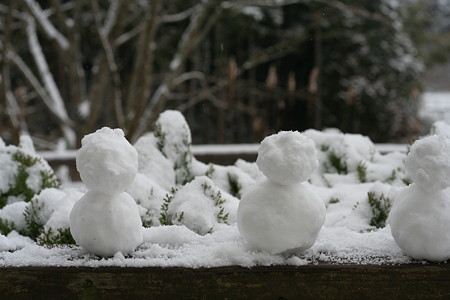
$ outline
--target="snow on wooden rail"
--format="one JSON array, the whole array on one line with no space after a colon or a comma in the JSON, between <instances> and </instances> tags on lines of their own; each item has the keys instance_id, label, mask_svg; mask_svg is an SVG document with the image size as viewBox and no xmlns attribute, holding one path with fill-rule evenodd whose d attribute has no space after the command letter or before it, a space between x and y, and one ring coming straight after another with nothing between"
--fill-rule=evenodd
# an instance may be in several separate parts
<instances>
[{"instance_id":1,"label":"snow on wooden rail","mask_svg":"<svg viewBox=\"0 0 450 300\"><path fill-rule=\"evenodd\" d=\"M195 156L222 155L227 155L234 156L242 154L252 155L256 155L259 145L260 144L216 144L192 145L192 151ZM48 161L67 161L75 159L77 150L65 150L61 151L44 151L37 153L41 156ZM377 151L384 153L397 151L402 152L407 152L407 144L390 144L384 143L382 144L375 144Z\"/></svg>"}]
</instances>

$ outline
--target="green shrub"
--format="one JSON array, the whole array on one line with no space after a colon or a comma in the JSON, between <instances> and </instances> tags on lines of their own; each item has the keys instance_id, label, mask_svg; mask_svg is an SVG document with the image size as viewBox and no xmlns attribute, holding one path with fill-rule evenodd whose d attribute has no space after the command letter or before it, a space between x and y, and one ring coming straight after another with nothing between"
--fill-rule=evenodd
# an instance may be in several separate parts
<instances>
[{"instance_id":1,"label":"green shrub","mask_svg":"<svg viewBox=\"0 0 450 300\"><path fill-rule=\"evenodd\" d=\"M386 226L386 221L388 217L391 207L391 200L387 197L382 194L378 196L373 192L368 192L368 201L371 208L372 213L372 217L370 221L370 225L378 228L382 228Z\"/></svg>"}]
</instances>

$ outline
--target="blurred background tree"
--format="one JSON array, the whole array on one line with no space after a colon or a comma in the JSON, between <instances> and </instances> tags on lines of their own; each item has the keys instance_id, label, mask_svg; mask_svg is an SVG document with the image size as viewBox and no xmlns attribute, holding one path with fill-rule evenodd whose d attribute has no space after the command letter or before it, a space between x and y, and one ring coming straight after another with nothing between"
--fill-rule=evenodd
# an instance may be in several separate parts
<instances>
[{"instance_id":1,"label":"blurred background tree","mask_svg":"<svg viewBox=\"0 0 450 300\"><path fill-rule=\"evenodd\" d=\"M164 109L178 109L184 113L193 132L193 143L228 143L259 142L264 136L280 130L335 127L347 132L356 132L368 135L376 142L407 141L418 132L417 110L420 98L422 61L428 66L440 53L445 61L448 45L445 13L439 6L442 1L412 1L377 0L369 1L334 0L242 0L168 1L116 0L10 0L0 4L0 60L1 74L0 97L0 134L5 141L16 142L20 133L29 132L39 148L52 148L61 137L69 147L76 147L82 136L103 126L122 127L132 141L150 129L159 114ZM439 22L429 15L442 15Z\"/></svg>"}]
</instances>

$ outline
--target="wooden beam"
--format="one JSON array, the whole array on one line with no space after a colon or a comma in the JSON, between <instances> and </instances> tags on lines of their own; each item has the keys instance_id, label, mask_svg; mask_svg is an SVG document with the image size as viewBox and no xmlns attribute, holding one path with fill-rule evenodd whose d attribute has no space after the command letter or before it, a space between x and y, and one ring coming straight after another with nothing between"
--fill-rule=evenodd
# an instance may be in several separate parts
<instances>
[{"instance_id":1,"label":"wooden beam","mask_svg":"<svg viewBox=\"0 0 450 300\"><path fill-rule=\"evenodd\" d=\"M0 299L175 299L426 299L450 299L450 264L366 265L320 265L292 266L276 266L247 268L235 266L197 269L174 267L167 268L155 267L136 268L120 267L4 267L0 268Z\"/></svg>"}]
</instances>

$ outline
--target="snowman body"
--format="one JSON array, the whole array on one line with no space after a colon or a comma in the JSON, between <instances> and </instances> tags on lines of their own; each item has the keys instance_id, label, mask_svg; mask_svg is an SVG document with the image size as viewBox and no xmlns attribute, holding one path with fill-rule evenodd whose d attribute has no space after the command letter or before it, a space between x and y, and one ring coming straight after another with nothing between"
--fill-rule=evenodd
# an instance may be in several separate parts
<instances>
[{"instance_id":1,"label":"snowman body","mask_svg":"<svg viewBox=\"0 0 450 300\"><path fill-rule=\"evenodd\" d=\"M238 207L237 220L238 228L242 236L252 248L266 251L275 254L291 251L300 251L310 248L315 242L319 232L324 223L326 210L323 201L312 191L307 183L302 181L306 181L318 165L315 146L313 141L297 132L281 132L277 134L267 137L261 144L258 154L257 164L261 171L266 175L267 179L257 184L244 194Z\"/></svg>"},{"instance_id":2,"label":"snowman body","mask_svg":"<svg viewBox=\"0 0 450 300\"><path fill-rule=\"evenodd\" d=\"M77 154L77 168L83 181L89 190L81 199L76 202L70 213L70 231L75 241L85 249L94 254L105 257L113 256L118 252L125 254L132 252L143 241L142 224L137 204L128 193L123 192L132 182L137 173L137 151L126 140L122 131L118 129L103 128L83 138L81 147Z\"/></svg>"},{"instance_id":3,"label":"snowman body","mask_svg":"<svg viewBox=\"0 0 450 300\"><path fill-rule=\"evenodd\" d=\"M421 188L416 184L412 184L400 193L391 211L390 220L391 231L395 240L402 250L415 259L424 259L432 261L444 261L450 258L450 191L449 189L430 192Z\"/></svg>"},{"instance_id":4,"label":"snowman body","mask_svg":"<svg viewBox=\"0 0 450 300\"><path fill-rule=\"evenodd\" d=\"M389 216L389 222L393 238L399 247L407 254L416 259L423 259L438 262L450 259L450 187L450 140L442 136L433 135L418 141L413 144L405 162L407 172L415 182L404 189L395 200Z\"/></svg>"}]
</instances>

